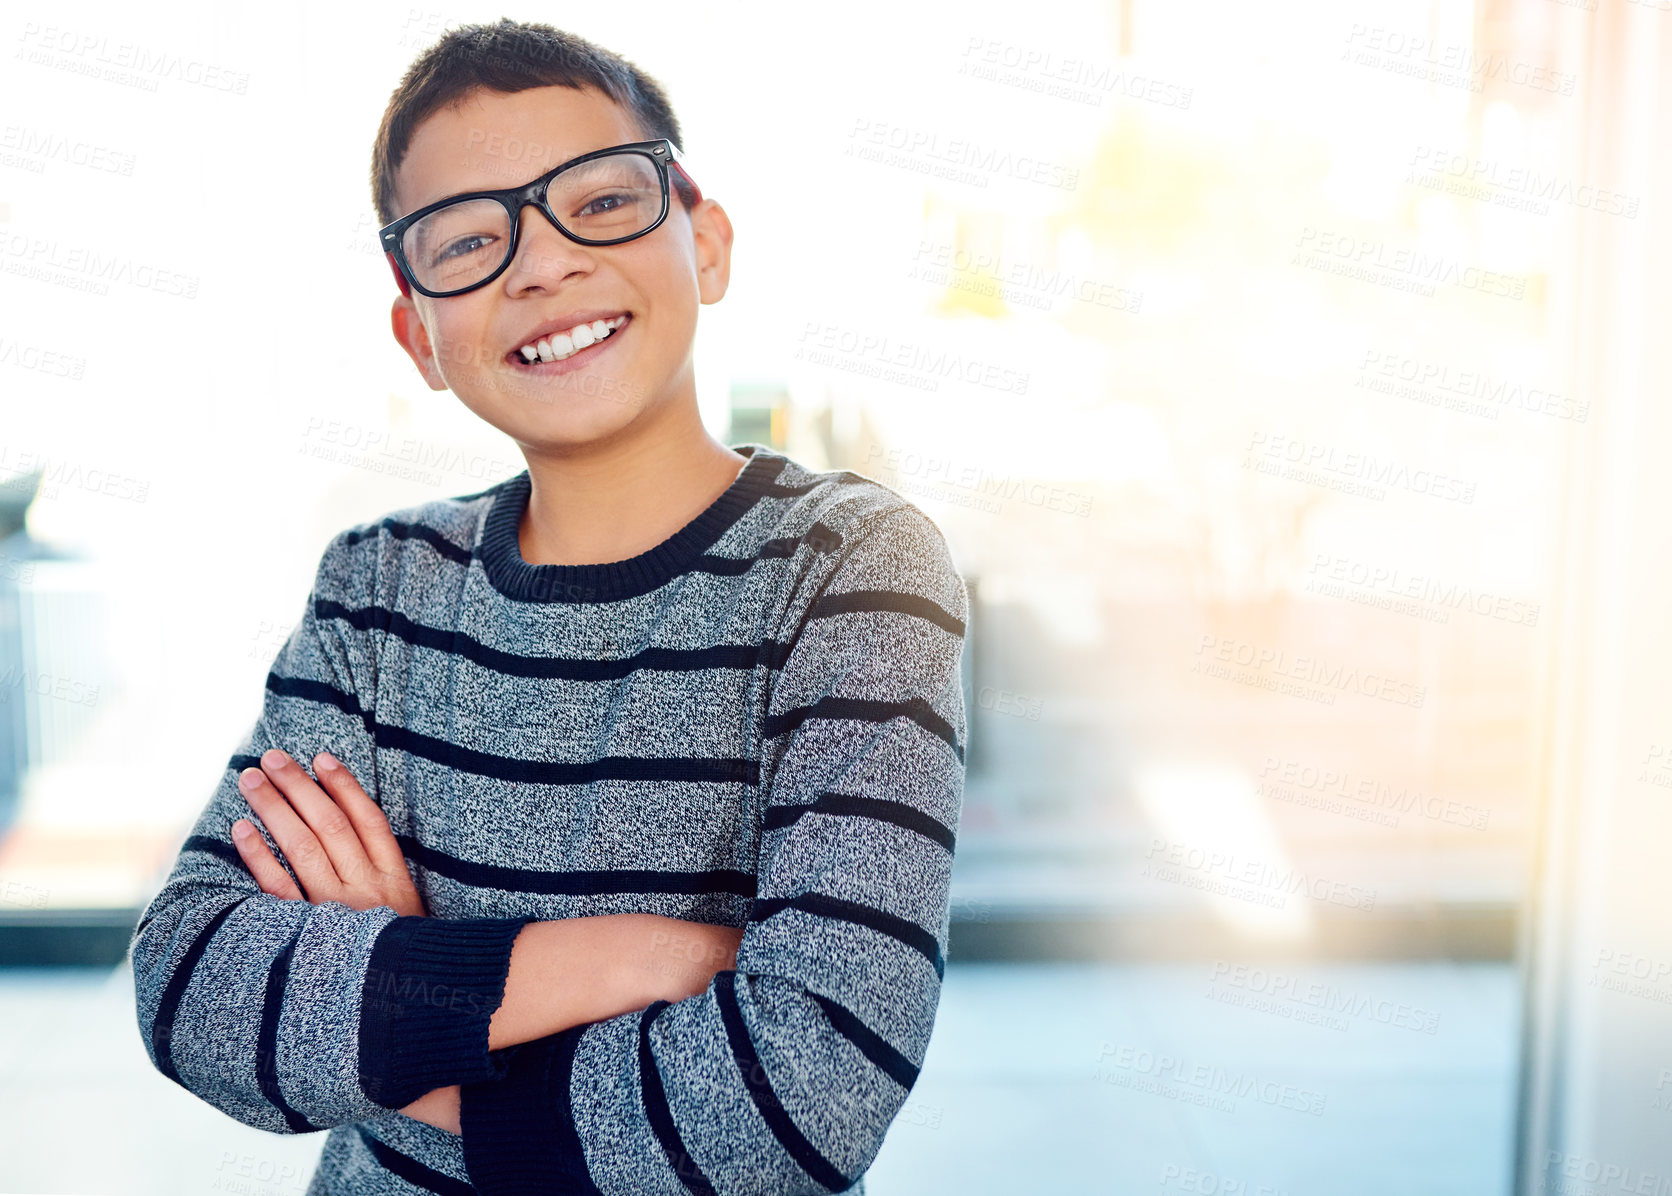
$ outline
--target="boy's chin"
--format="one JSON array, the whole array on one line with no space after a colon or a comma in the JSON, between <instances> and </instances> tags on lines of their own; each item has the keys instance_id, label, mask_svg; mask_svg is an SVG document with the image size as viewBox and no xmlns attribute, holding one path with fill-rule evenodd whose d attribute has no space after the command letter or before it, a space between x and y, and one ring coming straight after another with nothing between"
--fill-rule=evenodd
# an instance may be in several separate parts
<instances>
[{"instance_id":1,"label":"boy's chin","mask_svg":"<svg viewBox=\"0 0 1672 1196\"><path fill-rule=\"evenodd\" d=\"M543 384L536 393L519 392L519 388L498 388L486 395L475 395L465 402L482 419L521 444L574 447L608 438L640 416L640 404L620 402L614 396L602 397L597 387L573 384L569 388ZM582 376L571 375L576 384Z\"/></svg>"},{"instance_id":2,"label":"boy's chin","mask_svg":"<svg viewBox=\"0 0 1672 1196\"><path fill-rule=\"evenodd\" d=\"M646 391L643 385L626 378L588 370L562 375L523 378L509 372L473 379L472 395L465 404L485 417L490 410L495 417L542 425L606 424L631 420L646 404Z\"/></svg>"}]
</instances>

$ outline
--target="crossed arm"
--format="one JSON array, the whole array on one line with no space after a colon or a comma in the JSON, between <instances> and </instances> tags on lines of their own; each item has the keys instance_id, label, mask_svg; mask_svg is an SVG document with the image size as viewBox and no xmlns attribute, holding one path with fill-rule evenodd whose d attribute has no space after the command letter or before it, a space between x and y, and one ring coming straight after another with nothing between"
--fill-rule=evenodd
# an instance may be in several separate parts
<instances>
[{"instance_id":1,"label":"crossed arm","mask_svg":"<svg viewBox=\"0 0 1672 1196\"><path fill-rule=\"evenodd\" d=\"M489 1050L529 1042L577 1026L643 1009L658 1001L676 1002L704 992L716 972L734 967L742 930L645 914L621 914L532 922L522 928L513 942L503 999L489 1021ZM429 916L384 814L342 763L325 751L313 758L316 781L289 755L275 747L239 776L240 791L271 833L301 883L300 889L249 822L240 818L232 827L235 847L264 892L283 899L341 903L359 911L386 905L402 916ZM399 1110L405 1116L459 1135L460 1086L437 1087Z\"/></svg>"},{"instance_id":2,"label":"crossed arm","mask_svg":"<svg viewBox=\"0 0 1672 1196\"><path fill-rule=\"evenodd\" d=\"M505 1196L563 1180L622 1195L668 1185L741 1194L847 1190L868 1167L922 1067L944 972L950 871L961 805L965 722L959 673L968 599L941 535L909 504L849 520L811 601L776 654L759 755L762 814L756 893L743 931L645 915L535 920L427 915L383 814L350 776L378 777L372 712L378 657L379 542L354 529L332 541L300 620L269 671L262 713L227 768L131 940L139 1032L162 1074L245 1124L272 1132L306 1133L398 1113L459 1135L472 1185ZM228 833L247 814L258 833L252 847ZM236 778L253 764L254 793L245 799ZM335 771L321 749L330 745L347 765Z\"/></svg>"}]
</instances>

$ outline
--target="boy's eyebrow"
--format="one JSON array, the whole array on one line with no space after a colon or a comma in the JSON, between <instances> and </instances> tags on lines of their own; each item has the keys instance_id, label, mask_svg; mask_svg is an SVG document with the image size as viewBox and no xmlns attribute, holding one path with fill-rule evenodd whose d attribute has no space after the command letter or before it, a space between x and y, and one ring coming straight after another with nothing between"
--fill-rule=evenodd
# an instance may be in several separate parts
<instances>
[{"instance_id":1,"label":"boy's eyebrow","mask_svg":"<svg viewBox=\"0 0 1672 1196\"><path fill-rule=\"evenodd\" d=\"M498 190L524 185L536 178L587 153L624 143L610 142L610 143L576 151L557 159L549 165L529 173L515 183L489 182L446 192L431 199L427 199L414 205L407 211L416 211L433 203L483 191ZM495 156L489 152L486 156L491 160Z\"/></svg>"}]
</instances>

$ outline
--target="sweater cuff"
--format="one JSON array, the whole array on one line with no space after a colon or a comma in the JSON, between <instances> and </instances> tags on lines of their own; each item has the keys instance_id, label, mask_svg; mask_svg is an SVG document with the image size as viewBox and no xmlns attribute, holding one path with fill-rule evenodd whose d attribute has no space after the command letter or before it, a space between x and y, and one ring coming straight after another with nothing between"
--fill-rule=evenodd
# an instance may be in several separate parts
<instances>
[{"instance_id":1,"label":"sweater cuff","mask_svg":"<svg viewBox=\"0 0 1672 1196\"><path fill-rule=\"evenodd\" d=\"M576 1048L589 1023L493 1053L504 1070L499 1078L461 1085L460 1120L463 1160L471 1183L481 1196L517 1196L554 1191L597 1192L588 1171L572 1113L570 1082Z\"/></svg>"},{"instance_id":2,"label":"sweater cuff","mask_svg":"<svg viewBox=\"0 0 1672 1196\"><path fill-rule=\"evenodd\" d=\"M514 939L532 917L469 919L399 916L385 926L374 942L363 987L359 1031L359 1066L361 1085L368 1098L385 1107L398 1110L436 1088L487 1078L502 1072L503 1064L489 1056L489 1022L502 1002Z\"/></svg>"}]
</instances>

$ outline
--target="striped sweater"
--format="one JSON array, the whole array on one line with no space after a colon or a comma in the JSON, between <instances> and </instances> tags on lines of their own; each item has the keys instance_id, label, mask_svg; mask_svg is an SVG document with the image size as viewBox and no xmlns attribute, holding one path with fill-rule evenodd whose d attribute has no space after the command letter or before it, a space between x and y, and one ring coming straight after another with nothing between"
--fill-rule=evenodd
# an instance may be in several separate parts
<instances>
[{"instance_id":1,"label":"striped sweater","mask_svg":"<svg viewBox=\"0 0 1672 1196\"><path fill-rule=\"evenodd\" d=\"M532 566L521 557L517 530L531 492L527 471L476 494L427 502L342 531L327 545L303 613L270 669L260 716L231 759L130 943L139 1031L156 1068L239 1122L276 1133L329 1132L308 1194L435 1193L855 1193L919 1073L936 1013L949 927L949 879L963 796L965 708L960 672L968 595L938 526L894 490L852 471L813 472L766 445L742 444L743 471L708 508L660 545L622 562ZM737 960L700 994L490 1052L487 1023L503 997L512 939L526 922L635 911L743 929ZM274 746L307 765L321 749L338 755L388 816L430 917L281 899L262 893L230 841L231 822L249 816L280 860L279 848L237 790L236 775ZM461 1137L395 1112L429 1090L461 1084Z\"/></svg>"}]
</instances>

